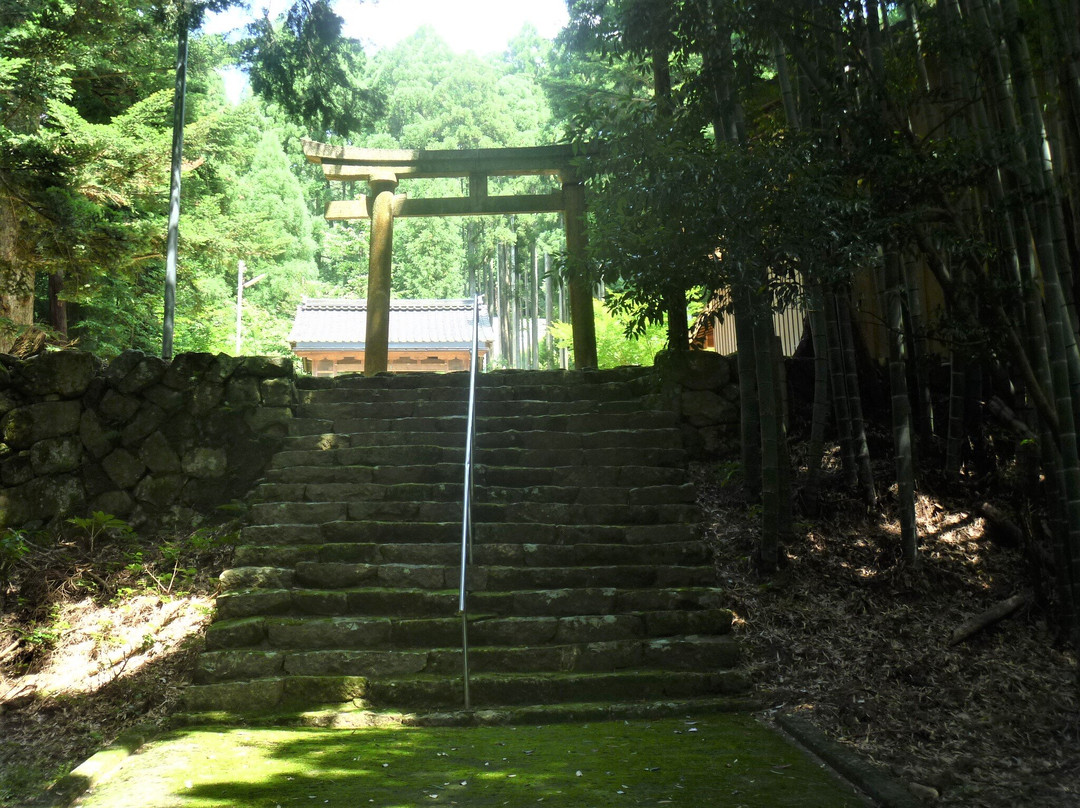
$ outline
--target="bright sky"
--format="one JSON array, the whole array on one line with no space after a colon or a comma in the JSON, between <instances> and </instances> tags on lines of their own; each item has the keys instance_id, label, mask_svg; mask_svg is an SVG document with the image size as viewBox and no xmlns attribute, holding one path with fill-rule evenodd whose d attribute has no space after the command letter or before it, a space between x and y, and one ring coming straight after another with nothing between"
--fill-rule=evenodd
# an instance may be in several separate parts
<instances>
[{"instance_id":1,"label":"bright sky","mask_svg":"<svg viewBox=\"0 0 1080 808\"><path fill-rule=\"evenodd\" d=\"M478 54L500 53L527 22L532 22L542 37L553 38L568 21L565 0L335 0L334 9L345 21L345 35L361 40L369 53L391 46L414 33L422 25L431 25L455 52L473 51ZM224 32L243 25L251 18L251 12L234 8L208 18L203 30L211 33ZM251 5L256 14L269 5L271 15L281 15L288 7L292 0L252 0Z\"/></svg>"}]
</instances>

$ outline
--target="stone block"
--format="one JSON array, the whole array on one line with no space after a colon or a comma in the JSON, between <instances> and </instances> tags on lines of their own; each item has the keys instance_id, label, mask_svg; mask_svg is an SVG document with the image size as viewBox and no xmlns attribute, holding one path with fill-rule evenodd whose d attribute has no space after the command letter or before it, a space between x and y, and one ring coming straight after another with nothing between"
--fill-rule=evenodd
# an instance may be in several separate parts
<instances>
[{"instance_id":1,"label":"stone block","mask_svg":"<svg viewBox=\"0 0 1080 808\"><path fill-rule=\"evenodd\" d=\"M261 434L265 433L274 434L282 437L287 434L289 425L293 417L292 410L288 407L264 407L254 409L244 414L244 421L252 431Z\"/></svg>"},{"instance_id":2,"label":"stone block","mask_svg":"<svg viewBox=\"0 0 1080 808\"><path fill-rule=\"evenodd\" d=\"M227 381L242 364L243 360L237 357L233 357L223 353L219 353L215 357L208 370L208 375L222 382Z\"/></svg>"},{"instance_id":3,"label":"stone block","mask_svg":"<svg viewBox=\"0 0 1080 808\"><path fill-rule=\"evenodd\" d=\"M243 374L267 379L274 378L291 378L294 374L294 365L291 357L269 356L252 356L243 358L239 372Z\"/></svg>"},{"instance_id":4,"label":"stone block","mask_svg":"<svg viewBox=\"0 0 1080 808\"><path fill-rule=\"evenodd\" d=\"M114 384L119 391L126 394L132 394L140 392L157 383L163 376L167 367L166 362L159 357L141 354L137 362L125 376Z\"/></svg>"},{"instance_id":5,"label":"stone block","mask_svg":"<svg viewBox=\"0 0 1080 808\"><path fill-rule=\"evenodd\" d=\"M139 457L153 473L164 474L178 473L181 469L180 458L161 432L155 431L150 434L143 443L139 451Z\"/></svg>"},{"instance_id":6,"label":"stone block","mask_svg":"<svg viewBox=\"0 0 1080 808\"><path fill-rule=\"evenodd\" d=\"M266 677L281 673L285 656L281 652L243 649L239 650L207 652L200 655L195 677L197 683L207 683L242 679L246 680Z\"/></svg>"},{"instance_id":7,"label":"stone block","mask_svg":"<svg viewBox=\"0 0 1080 808\"><path fill-rule=\"evenodd\" d=\"M128 450L123 448L117 448L102 461L102 465L110 479L121 489L130 489L141 479L146 470L145 464Z\"/></svg>"},{"instance_id":8,"label":"stone block","mask_svg":"<svg viewBox=\"0 0 1080 808\"><path fill-rule=\"evenodd\" d=\"M137 397L119 393L114 390L109 390L104 395L99 406L99 412L106 422L114 424L125 424L131 420L140 409L141 403Z\"/></svg>"},{"instance_id":9,"label":"stone block","mask_svg":"<svg viewBox=\"0 0 1080 808\"><path fill-rule=\"evenodd\" d=\"M230 500L230 495L225 489L222 479L188 479L181 494L181 502L194 508L204 510L217 507Z\"/></svg>"},{"instance_id":10,"label":"stone block","mask_svg":"<svg viewBox=\"0 0 1080 808\"><path fill-rule=\"evenodd\" d=\"M92 512L97 511L123 518L130 515L135 505L135 501L129 493L119 490L110 490L90 498L88 509Z\"/></svg>"},{"instance_id":11,"label":"stone block","mask_svg":"<svg viewBox=\"0 0 1080 808\"><path fill-rule=\"evenodd\" d=\"M164 373L162 383L173 390L184 391L192 389L214 362L214 355L207 353L192 352L177 355Z\"/></svg>"},{"instance_id":12,"label":"stone block","mask_svg":"<svg viewBox=\"0 0 1080 808\"><path fill-rule=\"evenodd\" d=\"M94 411L88 409L83 412L80 420L79 435L85 449L95 458L100 460L112 451L115 433L104 429L99 418Z\"/></svg>"},{"instance_id":13,"label":"stone block","mask_svg":"<svg viewBox=\"0 0 1080 808\"><path fill-rule=\"evenodd\" d=\"M76 398L83 394L100 366L100 362L93 354L81 351L66 350L43 353L28 359L22 364L17 384L22 391L29 395L36 396L57 395L63 398Z\"/></svg>"},{"instance_id":14,"label":"stone block","mask_svg":"<svg viewBox=\"0 0 1080 808\"><path fill-rule=\"evenodd\" d=\"M135 369L145 354L141 351L129 349L110 360L105 369L103 376L108 385L115 388L122 382L125 377Z\"/></svg>"},{"instance_id":15,"label":"stone block","mask_svg":"<svg viewBox=\"0 0 1080 808\"><path fill-rule=\"evenodd\" d=\"M185 452L182 459L182 468L185 473L198 479L216 479L225 475L227 468L227 458L225 450L221 448L197 447Z\"/></svg>"},{"instance_id":16,"label":"stone block","mask_svg":"<svg viewBox=\"0 0 1080 808\"><path fill-rule=\"evenodd\" d=\"M727 406L725 401L716 393L709 390L686 390L681 397L681 410L683 418L690 424L696 427L708 426L719 423L723 413Z\"/></svg>"},{"instance_id":17,"label":"stone block","mask_svg":"<svg viewBox=\"0 0 1080 808\"><path fill-rule=\"evenodd\" d=\"M38 441L50 438L74 434L78 431L81 417L81 406L79 401L48 401L17 408L6 414L0 424L4 443L16 449L28 448Z\"/></svg>"},{"instance_id":18,"label":"stone block","mask_svg":"<svg viewBox=\"0 0 1080 808\"><path fill-rule=\"evenodd\" d=\"M184 395L181 391L175 390L162 383L159 383L152 386L143 391L143 397L157 406L166 412L172 412L184 404Z\"/></svg>"},{"instance_id":19,"label":"stone block","mask_svg":"<svg viewBox=\"0 0 1080 808\"><path fill-rule=\"evenodd\" d=\"M270 378L262 381L260 386L262 405L269 407L295 407L299 403L294 382L288 378Z\"/></svg>"},{"instance_id":20,"label":"stone block","mask_svg":"<svg viewBox=\"0 0 1080 808\"><path fill-rule=\"evenodd\" d=\"M177 501L184 487L185 479L180 475L169 475L155 476L148 474L142 478L135 487L134 492L135 500L158 509L167 507Z\"/></svg>"},{"instance_id":21,"label":"stone block","mask_svg":"<svg viewBox=\"0 0 1080 808\"><path fill-rule=\"evenodd\" d=\"M284 687L281 679L259 679L249 682L229 682L217 684L188 687L184 693L184 702L187 709L194 712L205 711L218 711L239 713L274 709L282 700Z\"/></svg>"},{"instance_id":22,"label":"stone block","mask_svg":"<svg viewBox=\"0 0 1080 808\"><path fill-rule=\"evenodd\" d=\"M229 380L225 389L224 402L232 408L243 409L254 407L260 405L260 394L258 380L251 377L234 377Z\"/></svg>"},{"instance_id":23,"label":"stone block","mask_svg":"<svg viewBox=\"0 0 1080 808\"><path fill-rule=\"evenodd\" d=\"M656 358L656 369L665 384L677 384L689 390L718 390L730 382L732 361L713 351L696 350L694 351L661 351Z\"/></svg>"},{"instance_id":24,"label":"stone block","mask_svg":"<svg viewBox=\"0 0 1080 808\"><path fill-rule=\"evenodd\" d=\"M34 475L29 451L21 451L6 458L0 465L0 481L5 486L9 487L22 485L32 479Z\"/></svg>"},{"instance_id":25,"label":"stone block","mask_svg":"<svg viewBox=\"0 0 1080 808\"><path fill-rule=\"evenodd\" d=\"M0 389L0 416L5 415L18 406L20 402L11 389Z\"/></svg>"},{"instance_id":26,"label":"stone block","mask_svg":"<svg viewBox=\"0 0 1080 808\"><path fill-rule=\"evenodd\" d=\"M23 486L0 489L0 527L17 527L25 524L31 519L29 509L24 494Z\"/></svg>"},{"instance_id":27,"label":"stone block","mask_svg":"<svg viewBox=\"0 0 1080 808\"><path fill-rule=\"evenodd\" d=\"M68 517L85 510L86 496L81 480L72 475L59 475L36 478L23 487L30 513L30 518L47 520L56 517Z\"/></svg>"},{"instance_id":28,"label":"stone block","mask_svg":"<svg viewBox=\"0 0 1080 808\"><path fill-rule=\"evenodd\" d=\"M82 477L85 490L88 498L93 498L115 488L115 484L100 464L94 463L85 463L82 467Z\"/></svg>"},{"instance_id":29,"label":"stone block","mask_svg":"<svg viewBox=\"0 0 1080 808\"><path fill-rule=\"evenodd\" d=\"M165 417L165 412L151 402L144 402L137 413L121 432L121 443L125 446L130 447L136 445L157 429L162 423Z\"/></svg>"},{"instance_id":30,"label":"stone block","mask_svg":"<svg viewBox=\"0 0 1080 808\"><path fill-rule=\"evenodd\" d=\"M30 450L31 466L35 475L50 475L74 471L79 468L83 456L81 440L76 436L65 436L56 438L45 439L34 444Z\"/></svg>"},{"instance_id":31,"label":"stone block","mask_svg":"<svg viewBox=\"0 0 1080 808\"><path fill-rule=\"evenodd\" d=\"M194 390L192 395L191 412L197 416L206 415L216 408L222 400L224 393L224 385L218 381L211 379L203 379Z\"/></svg>"}]
</instances>

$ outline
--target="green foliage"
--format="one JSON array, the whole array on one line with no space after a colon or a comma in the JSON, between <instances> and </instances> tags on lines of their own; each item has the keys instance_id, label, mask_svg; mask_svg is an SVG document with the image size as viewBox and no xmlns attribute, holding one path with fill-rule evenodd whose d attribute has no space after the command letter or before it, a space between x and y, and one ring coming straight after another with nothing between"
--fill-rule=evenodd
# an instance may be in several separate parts
<instances>
[{"instance_id":1,"label":"green foliage","mask_svg":"<svg viewBox=\"0 0 1080 808\"><path fill-rule=\"evenodd\" d=\"M340 22L325 2L302 0L280 20L261 19L240 46L196 33L203 12L230 0L189 5L190 38L175 343L176 351L233 351L237 264L244 259L248 277L267 276L243 294L243 348L246 353L288 353L286 338L300 297L366 294L367 225L326 223L321 216L330 197L362 194L362 187L331 184L300 154L299 139L311 135L333 142L346 135L361 146L463 148L541 144L554 139L550 107L539 83L551 46L526 29L502 59L455 55L428 29L368 62L356 44L340 37ZM91 15L41 0L31 0L5 12L0 51L0 186L17 204L0 206L0 228L14 234L12 252L0 257L0 293L14 291L33 303L36 320L49 319L49 277L66 304L69 334L83 348L108 357L132 347L156 353L160 345L172 106L172 66L175 55L175 9L123 0L101 0ZM556 216L470 220L436 219L401 221L395 237L394 295L414 297L455 297L465 293L468 275L489 281L498 243L521 243L523 255L534 242L560 250L561 228ZM249 64L256 97L234 106L226 101L216 67L236 58ZM545 192L556 186L547 178L509 178L492 184L492 193ZM456 180L402 183L413 196L460 195L465 187ZM24 315L17 311L8 318L22 324Z\"/></svg>"},{"instance_id":2,"label":"green foliage","mask_svg":"<svg viewBox=\"0 0 1080 808\"><path fill-rule=\"evenodd\" d=\"M89 549L93 551L96 540L104 536L113 539L129 539L135 535L134 529L124 520L111 514L100 511L95 511L88 517L71 517L66 522L82 530L87 541Z\"/></svg>"},{"instance_id":3,"label":"green foliage","mask_svg":"<svg viewBox=\"0 0 1080 808\"><path fill-rule=\"evenodd\" d=\"M0 592L6 587L12 573L18 562L31 552L32 546L25 532L7 528L0 535Z\"/></svg>"},{"instance_id":4,"label":"green foliage","mask_svg":"<svg viewBox=\"0 0 1080 808\"><path fill-rule=\"evenodd\" d=\"M21 632L22 639L29 646L37 648L50 648L54 646L65 632L72 626L60 617L59 607L53 606L49 611L47 619L32 624L25 630Z\"/></svg>"},{"instance_id":5,"label":"green foliage","mask_svg":"<svg viewBox=\"0 0 1080 808\"><path fill-rule=\"evenodd\" d=\"M125 569L143 590L153 591L162 596L179 596L190 589L200 573L200 557L207 553L219 552L235 544L239 534L233 530L217 526L199 528L189 533L168 539L152 547L130 551L126 557ZM117 590L117 598L137 591L132 586Z\"/></svg>"},{"instance_id":6,"label":"green foliage","mask_svg":"<svg viewBox=\"0 0 1080 808\"><path fill-rule=\"evenodd\" d=\"M272 20L266 15L248 27L250 37L239 46L241 62L249 69L253 90L267 101L278 105L291 117L316 130L345 136L365 129L371 118L381 107L381 96L366 87L363 76L364 54L358 43L341 36L342 19L333 11L328 0L297 0L282 19Z\"/></svg>"},{"instance_id":7,"label":"green foliage","mask_svg":"<svg viewBox=\"0 0 1080 808\"><path fill-rule=\"evenodd\" d=\"M665 346L665 336L662 326L655 324L646 325L640 334L628 333L631 323L619 318L605 307L597 307L594 315L597 346L598 366L602 368L630 365L651 366L657 353ZM572 351L574 346L571 323L555 322L549 327L557 348Z\"/></svg>"}]
</instances>

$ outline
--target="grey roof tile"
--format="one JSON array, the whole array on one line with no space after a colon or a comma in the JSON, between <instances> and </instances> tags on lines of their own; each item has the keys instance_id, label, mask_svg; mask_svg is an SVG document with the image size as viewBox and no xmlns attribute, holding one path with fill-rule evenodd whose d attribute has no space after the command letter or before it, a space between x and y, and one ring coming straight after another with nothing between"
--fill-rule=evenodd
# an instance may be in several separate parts
<instances>
[{"instance_id":1,"label":"grey roof tile","mask_svg":"<svg viewBox=\"0 0 1080 808\"><path fill-rule=\"evenodd\" d=\"M472 299L446 300L391 300L388 347L392 350L468 349L472 342ZM366 330L366 300L305 298L298 306L293 326L288 338L295 350L337 349L348 350L364 350ZM495 339L487 308L481 303L479 336L480 346Z\"/></svg>"}]
</instances>

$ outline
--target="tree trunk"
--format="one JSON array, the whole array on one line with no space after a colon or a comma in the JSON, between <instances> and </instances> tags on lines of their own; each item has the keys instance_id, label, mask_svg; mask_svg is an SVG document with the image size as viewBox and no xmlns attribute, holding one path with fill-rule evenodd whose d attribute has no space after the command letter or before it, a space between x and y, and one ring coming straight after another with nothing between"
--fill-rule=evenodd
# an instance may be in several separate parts
<instances>
[{"instance_id":1,"label":"tree trunk","mask_svg":"<svg viewBox=\"0 0 1080 808\"><path fill-rule=\"evenodd\" d=\"M816 284L810 291L807 298L811 333L814 353L814 394L811 429L808 451L808 477L802 504L809 514L816 514L820 508L820 489L825 437L830 406L829 393L829 367L823 290Z\"/></svg>"},{"instance_id":2,"label":"tree trunk","mask_svg":"<svg viewBox=\"0 0 1080 808\"><path fill-rule=\"evenodd\" d=\"M22 203L6 195L0 198L0 354L10 351L19 334L27 327L33 324L34 284L34 270L24 254L24 247L21 239L22 223L19 211Z\"/></svg>"},{"instance_id":3,"label":"tree trunk","mask_svg":"<svg viewBox=\"0 0 1080 808\"><path fill-rule=\"evenodd\" d=\"M61 268L49 276L49 292L50 326L52 330L66 340L68 336L68 316L67 303L62 297L64 289L64 272Z\"/></svg>"},{"instance_id":4,"label":"tree trunk","mask_svg":"<svg viewBox=\"0 0 1080 808\"><path fill-rule=\"evenodd\" d=\"M760 502L762 493L761 413L759 407L759 392L755 362L755 329L753 323L753 308L750 302L748 291L733 289L734 320L737 344L736 360L739 379L741 460L745 489L748 501L752 503Z\"/></svg>"},{"instance_id":5,"label":"tree trunk","mask_svg":"<svg viewBox=\"0 0 1080 808\"><path fill-rule=\"evenodd\" d=\"M858 482L861 495L868 509L877 508L877 499L862 409L860 388L858 378L855 344L852 322L852 315L848 301L848 293L845 291L837 295L839 306L838 316L843 350L844 370L849 401L848 408L851 418L853 449L855 453Z\"/></svg>"},{"instance_id":6,"label":"tree trunk","mask_svg":"<svg viewBox=\"0 0 1080 808\"><path fill-rule=\"evenodd\" d=\"M948 477L954 481L959 479L962 465L962 453L965 435L965 425L964 410L966 383L965 362L954 349L950 354L950 384L948 404L948 422L946 448L945 471Z\"/></svg>"},{"instance_id":7,"label":"tree trunk","mask_svg":"<svg viewBox=\"0 0 1080 808\"><path fill-rule=\"evenodd\" d=\"M847 391L847 379L844 369L844 360L840 328L838 319L836 293L831 292L825 296L824 305L832 395L841 453L842 469L846 486L855 489L858 485L858 474L850 408L850 397Z\"/></svg>"},{"instance_id":8,"label":"tree trunk","mask_svg":"<svg viewBox=\"0 0 1080 808\"><path fill-rule=\"evenodd\" d=\"M903 293L900 255L892 249L885 255L887 316L890 339L890 353L889 370L895 464L898 487L898 503L901 528L901 543L904 560L913 567L918 561L918 536L915 509L915 480L913 455L910 400L907 385L906 350L902 308Z\"/></svg>"},{"instance_id":9,"label":"tree trunk","mask_svg":"<svg viewBox=\"0 0 1080 808\"><path fill-rule=\"evenodd\" d=\"M754 300L751 320L754 330L754 349L755 369L759 393L761 448L762 523L758 559L761 571L768 573L775 571L778 565L781 543L791 533L790 522L784 523L785 518L789 519L790 508L784 501L788 495L784 485L783 461L786 454L782 448L785 439L783 421L779 408L776 347L776 339L772 324L771 310L763 301Z\"/></svg>"}]
</instances>

